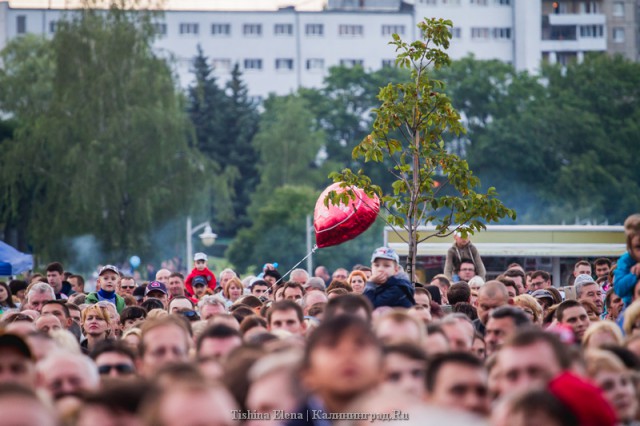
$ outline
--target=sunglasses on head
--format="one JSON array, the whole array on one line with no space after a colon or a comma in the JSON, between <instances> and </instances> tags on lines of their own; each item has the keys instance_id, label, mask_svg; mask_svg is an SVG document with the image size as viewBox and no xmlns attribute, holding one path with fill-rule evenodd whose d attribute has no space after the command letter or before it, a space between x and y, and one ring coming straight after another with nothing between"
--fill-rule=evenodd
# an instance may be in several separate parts
<instances>
[{"instance_id":1,"label":"sunglasses on head","mask_svg":"<svg viewBox=\"0 0 640 426\"><path fill-rule=\"evenodd\" d=\"M102 365L98 367L98 371L100 375L104 375L109 374L112 369L114 369L120 374L132 374L134 370L131 365L122 363L123 364Z\"/></svg>"}]
</instances>

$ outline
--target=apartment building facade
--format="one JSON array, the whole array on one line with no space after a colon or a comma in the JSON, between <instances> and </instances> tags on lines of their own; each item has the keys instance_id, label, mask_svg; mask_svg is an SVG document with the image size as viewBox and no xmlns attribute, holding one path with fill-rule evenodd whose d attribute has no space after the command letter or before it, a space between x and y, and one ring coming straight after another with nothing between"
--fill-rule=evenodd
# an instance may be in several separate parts
<instances>
[{"instance_id":1,"label":"apartment building facade","mask_svg":"<svg viewBox=\"0 0 640 426\"><path fill-rule=\"evenodd\" d=\"M472 53L477 59L496 59L513 64L518 69L534 72L539 68L541 60L564 63L571 60L581 60L585 53L593 51L619 53L636 60L637 55L637 6L634 0L404 0L328 0L323 9L315 11L300 10L293 6L261 11L201 9L195 10L167 9L155 24L159 36L155 44L158 52L173 58L182 85L187 86L191 80L190 66L199 44L211 61L221 82L227 80L234 64L239 63L252 96L265 97L268 93L287 94L301 87L319 87L331 66L340 65L351 66L360 65L368 70L393 65L395 54L393 47L388 45L393 33L398 33L403 39L413 40L418 37L416 24L425 17L440 17L453 20L452 41L449 53L454 60ZM54 34L57 22L70 11L41 6L28 8L0 1L0 23L4 23L4 29L0 29L0 46L20 34L35 33L50 37Z\"/></svg>"}]
</instances>

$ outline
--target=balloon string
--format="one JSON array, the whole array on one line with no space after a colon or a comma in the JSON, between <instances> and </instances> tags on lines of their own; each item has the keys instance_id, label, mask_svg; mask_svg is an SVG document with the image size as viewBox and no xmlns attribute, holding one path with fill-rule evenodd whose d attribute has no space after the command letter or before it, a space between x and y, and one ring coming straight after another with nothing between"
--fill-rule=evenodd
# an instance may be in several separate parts
<instances>
[{"instance_id":1,"label":"balloon string","mask_svg":"<svg viewBox=\"0 0 640 426\"><path fill-rule=\"evenodd\" d=\"M274 285L274 286L278 284L281 281L295 269L314 253L318 248L317 244L314 244L314 245L311 251L301 260L288 271L284 274L283 274L279 280L278 279Z\"/></svg>"}]
</instances>

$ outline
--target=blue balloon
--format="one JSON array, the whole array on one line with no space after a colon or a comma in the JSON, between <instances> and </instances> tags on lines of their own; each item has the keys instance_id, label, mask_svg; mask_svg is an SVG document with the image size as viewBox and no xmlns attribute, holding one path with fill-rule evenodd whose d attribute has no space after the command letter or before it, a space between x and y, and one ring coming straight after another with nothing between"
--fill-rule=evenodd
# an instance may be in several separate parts
<instances>
[{"instance_id":1,"label":"blue balloon","mask_svg":"<svg viewBox=\"0 0 640 426\"><path fill-rule=\"evenodd\" d=\"M136 268L140 265L141 261L141 260L138 256L134 255L129 259L129 262L132 268Z\"/></svg>"}]
</instances>

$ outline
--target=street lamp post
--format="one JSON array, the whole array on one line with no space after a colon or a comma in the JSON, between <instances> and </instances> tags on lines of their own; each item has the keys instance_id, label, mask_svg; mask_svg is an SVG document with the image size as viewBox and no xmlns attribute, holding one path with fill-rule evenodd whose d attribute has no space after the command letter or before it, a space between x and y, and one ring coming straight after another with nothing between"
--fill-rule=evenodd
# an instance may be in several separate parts
<instances>
[{"instance_id":1,"label":"street lamp post","mask_svg":"<svg viewBox=\"0 0 640 426\"><path fill-rule=\"evenodd\" d=\"M204 228L204 230L199 236L204 246L208 247L213 245L217 237L217 234L213 233L209 222L204 222L192 228L192 220L190 216L187 217L186 232L186 256L185 265L189 265L192 260L193 255L192 238L195 233ZM189 270L189 266L187 266L187 270Z\"/></svg>"}]
</instances>

